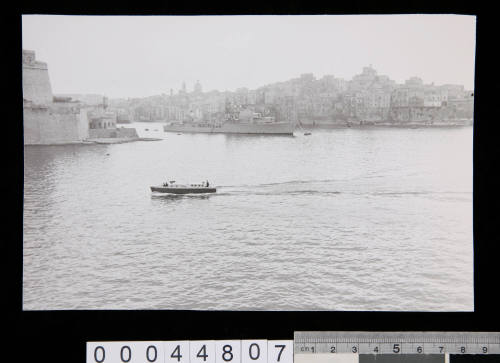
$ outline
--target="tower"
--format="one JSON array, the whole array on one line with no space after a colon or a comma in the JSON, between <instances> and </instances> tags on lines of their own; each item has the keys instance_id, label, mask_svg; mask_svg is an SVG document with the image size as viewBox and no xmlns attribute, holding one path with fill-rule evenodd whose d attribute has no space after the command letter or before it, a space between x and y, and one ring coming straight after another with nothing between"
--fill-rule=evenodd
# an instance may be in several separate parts
<instances>
[{"instance_id":1,"label":"tower","mask_svg":"<svg viewBox=\"0 0 500 363\"><path fill-rule=\"evenodd\" d=\"M23 98L36 104L48 105L52 103L53 97L48 71L47 63L36 60L35 51L23 50L22 53L23 66L22 70L23 90Z\"/></svg>"},{"instance_id":2,"label":"tower","mask_svg":"<svg viewBox=\"0 0 500 363\"><path fill-rule=\"evenodd\" d=\"M194 87L194 92L197 93L202 93L202 88L201 84L198 79Z\"/></svg>"}]
</instances>

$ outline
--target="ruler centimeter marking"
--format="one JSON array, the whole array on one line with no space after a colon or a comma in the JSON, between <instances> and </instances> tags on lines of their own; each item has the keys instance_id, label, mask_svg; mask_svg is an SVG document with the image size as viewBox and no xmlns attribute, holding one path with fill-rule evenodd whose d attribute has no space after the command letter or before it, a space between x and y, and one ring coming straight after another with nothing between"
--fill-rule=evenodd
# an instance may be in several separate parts
<instances>
[{"instance_id":1,"label":"ruler centimeter marking","mask_svg":"<svg viewBox=\"0 0 500 363\"><path fill-rule=\"evenodd\" d=\"M293 363L293 340L273 340L257 339L255 340L212 340L158 341L123 341L87 342L86 363L92 363Z\"/></svg>"},{"instance_id":2,"label":"ruler centimeter marking","mask_svg":"<svg viewBox=\"0 0 500 363\"><path fill-rule=\"evenodd\" d=\"M500 354L500 333L496 332L349 332L294 332L294 354L348 353L363 354L493 354Z\"/></svg>"}]
</instances>

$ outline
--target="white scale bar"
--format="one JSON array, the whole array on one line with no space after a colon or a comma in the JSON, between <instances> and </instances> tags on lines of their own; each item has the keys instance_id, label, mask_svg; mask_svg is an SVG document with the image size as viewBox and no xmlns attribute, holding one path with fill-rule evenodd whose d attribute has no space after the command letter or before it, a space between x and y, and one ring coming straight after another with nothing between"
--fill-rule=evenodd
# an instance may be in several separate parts
<instances>
[{"instance_id":1,"label":"white scale bar","mask_svg":"<svg viewBox=\"0 0 500 363\"><path fill-rule=\"evenodd\" d=\"M293 340L201 340L199 341L119 341L97 342L87 342L87 363L293 363Z\"/></svg>"},{"instance_id":2,"label":"white scale bar","mask_svg":"<svg viewBox=\"0 0 500 363\"><path fill-rule=\"evenodd\" d=\"M345 354L349 353L364 354L491 354L500 354L500 332L490 332L295 332L294 346L295 354L317 354L336 353Z\"/></svg>"}]
</instances>

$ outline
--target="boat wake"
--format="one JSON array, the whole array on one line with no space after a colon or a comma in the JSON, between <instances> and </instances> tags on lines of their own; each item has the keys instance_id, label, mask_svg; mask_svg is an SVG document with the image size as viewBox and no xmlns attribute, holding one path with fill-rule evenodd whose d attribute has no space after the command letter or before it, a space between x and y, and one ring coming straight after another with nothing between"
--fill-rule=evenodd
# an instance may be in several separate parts
<instances>
[{"instance_id":1,"label":"boat wake","mask_svg":"<svg viewBox=\"0 0 500 363\"><path fill-rule=\"evenodd\" d=\"M342 181L339 179L322 179L317 180L295 180L280 182L253 184L226 185L218 185L217 187L227 188L250 187L262 187L275 186L286 185L305 184L322 183L335 182Z\"/></svg>"},{"instance_id":2,"label":"boat wake","mask_svg":"<svg viewBox=\"0 0 500 363\"><path fill-rule=\"evenodd\" d=\"M473 192L455 191L407 190L375 190L362 190L363 186L357 186L345 180L335 179L318 179L316 180L293 180L281 182L250 184L226 185L216 185L217 192L213 194L190 194L178 195L174 194L152 193L155 198L173 199L186 198L192 198L205 199L209 197L236 196L286 196L328 196L351 195L370 197L387 197L391 198L408 197L444 198L449 199L457 199L469 198Z\"/></svg>"},{"instance_id":3,"label":"boat wake","mask_svg":"<svg viewBox=\"0 0 500 363\"><path fill-rule=\"evenodd\" d=\"M274 183L249 185L227 186L217 186L218 190L217 195L221 196L226 195L254 195L277 196L283 195L298 196L327 196L350 195L373 197L391 197L389 198L410 197L442 198L453 199L469 198L473 192L455 191L431 191L427 190L419 191L398 191L370 190L366 191L353 189L351 185L333 185L326 183L321 183L325 181L315 181L311 183L307 181L301 181L297 183L296 182ZM304 184L310 184L305 189Z\"/></svg>"}]
</instances>

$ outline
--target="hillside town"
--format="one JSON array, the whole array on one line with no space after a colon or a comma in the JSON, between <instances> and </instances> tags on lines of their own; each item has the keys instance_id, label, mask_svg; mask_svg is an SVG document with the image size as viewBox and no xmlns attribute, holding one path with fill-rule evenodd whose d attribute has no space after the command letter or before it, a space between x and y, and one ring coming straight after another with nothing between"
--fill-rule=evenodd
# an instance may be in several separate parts
<instances>
[{"instance_id":1,"label":"hillside town","mask_svg":"<svg viewBox=\"0 0 500 363\"><path fill-rule=\"evenodd\" d=\"M282 133L293 134L294 127L312 126L325 127L364 125L407 126L463 126L472 124L474 97L473 91L464 89L463 85L446 84L442 85L424 84L421 78L412 77L400 85L385 75L379 75L372 66L366 67L349 81L329 75L317 79L311 72L284 82L273 83L253 90L240 88L233 92L203 91L201 83L197 81L192 90L188 91L185 82L177 92L141 98L111 99L99 94L53 94L46 63L37 60L34 51L23 49L23 94L24 136L25 144L49 144L83 142L112 143L145 140L149 138L139 138L135 129L116 125L133 122L162 122L168 124L189 124L191 131L203 131L200 127L193 129L193 126L204 126L208 131L233 132ZM226 130L219 127L228 120L230 124L252 124L246 131L237 126L235 130ZM260 122L268 123L263 129L255 125ZM168 130L187 131L182 127Z\"/></svg>"},{"instance_id":2,"label":"hillside town","mask_svg":"<svg viewBox=\"0 0 500 363\"><path fill-rule=\"evenodd\" d=\"M392 125L396 124L421 125L463 125L472 124L474 97L472 90L466 90L463 85L447 84L442 85L426 84L418 77L411 77L402 84L398 84L388 76L379 74L372 66L367 66L349 81L329 74L318 79L311 73L303 74L287 81L269 84L253 90L240 88L233 92L212 90L204 93L201 84L198 80L191 91L187 90L185 82L177 92L171 89L168 93L144 98L110 99L109 106L117 115L117 122L151 121L172 122L208 122L219 119L224 115L251 112L274 116L278 120L286 120L306 125Z\"/></svg>"}]
</instances>

